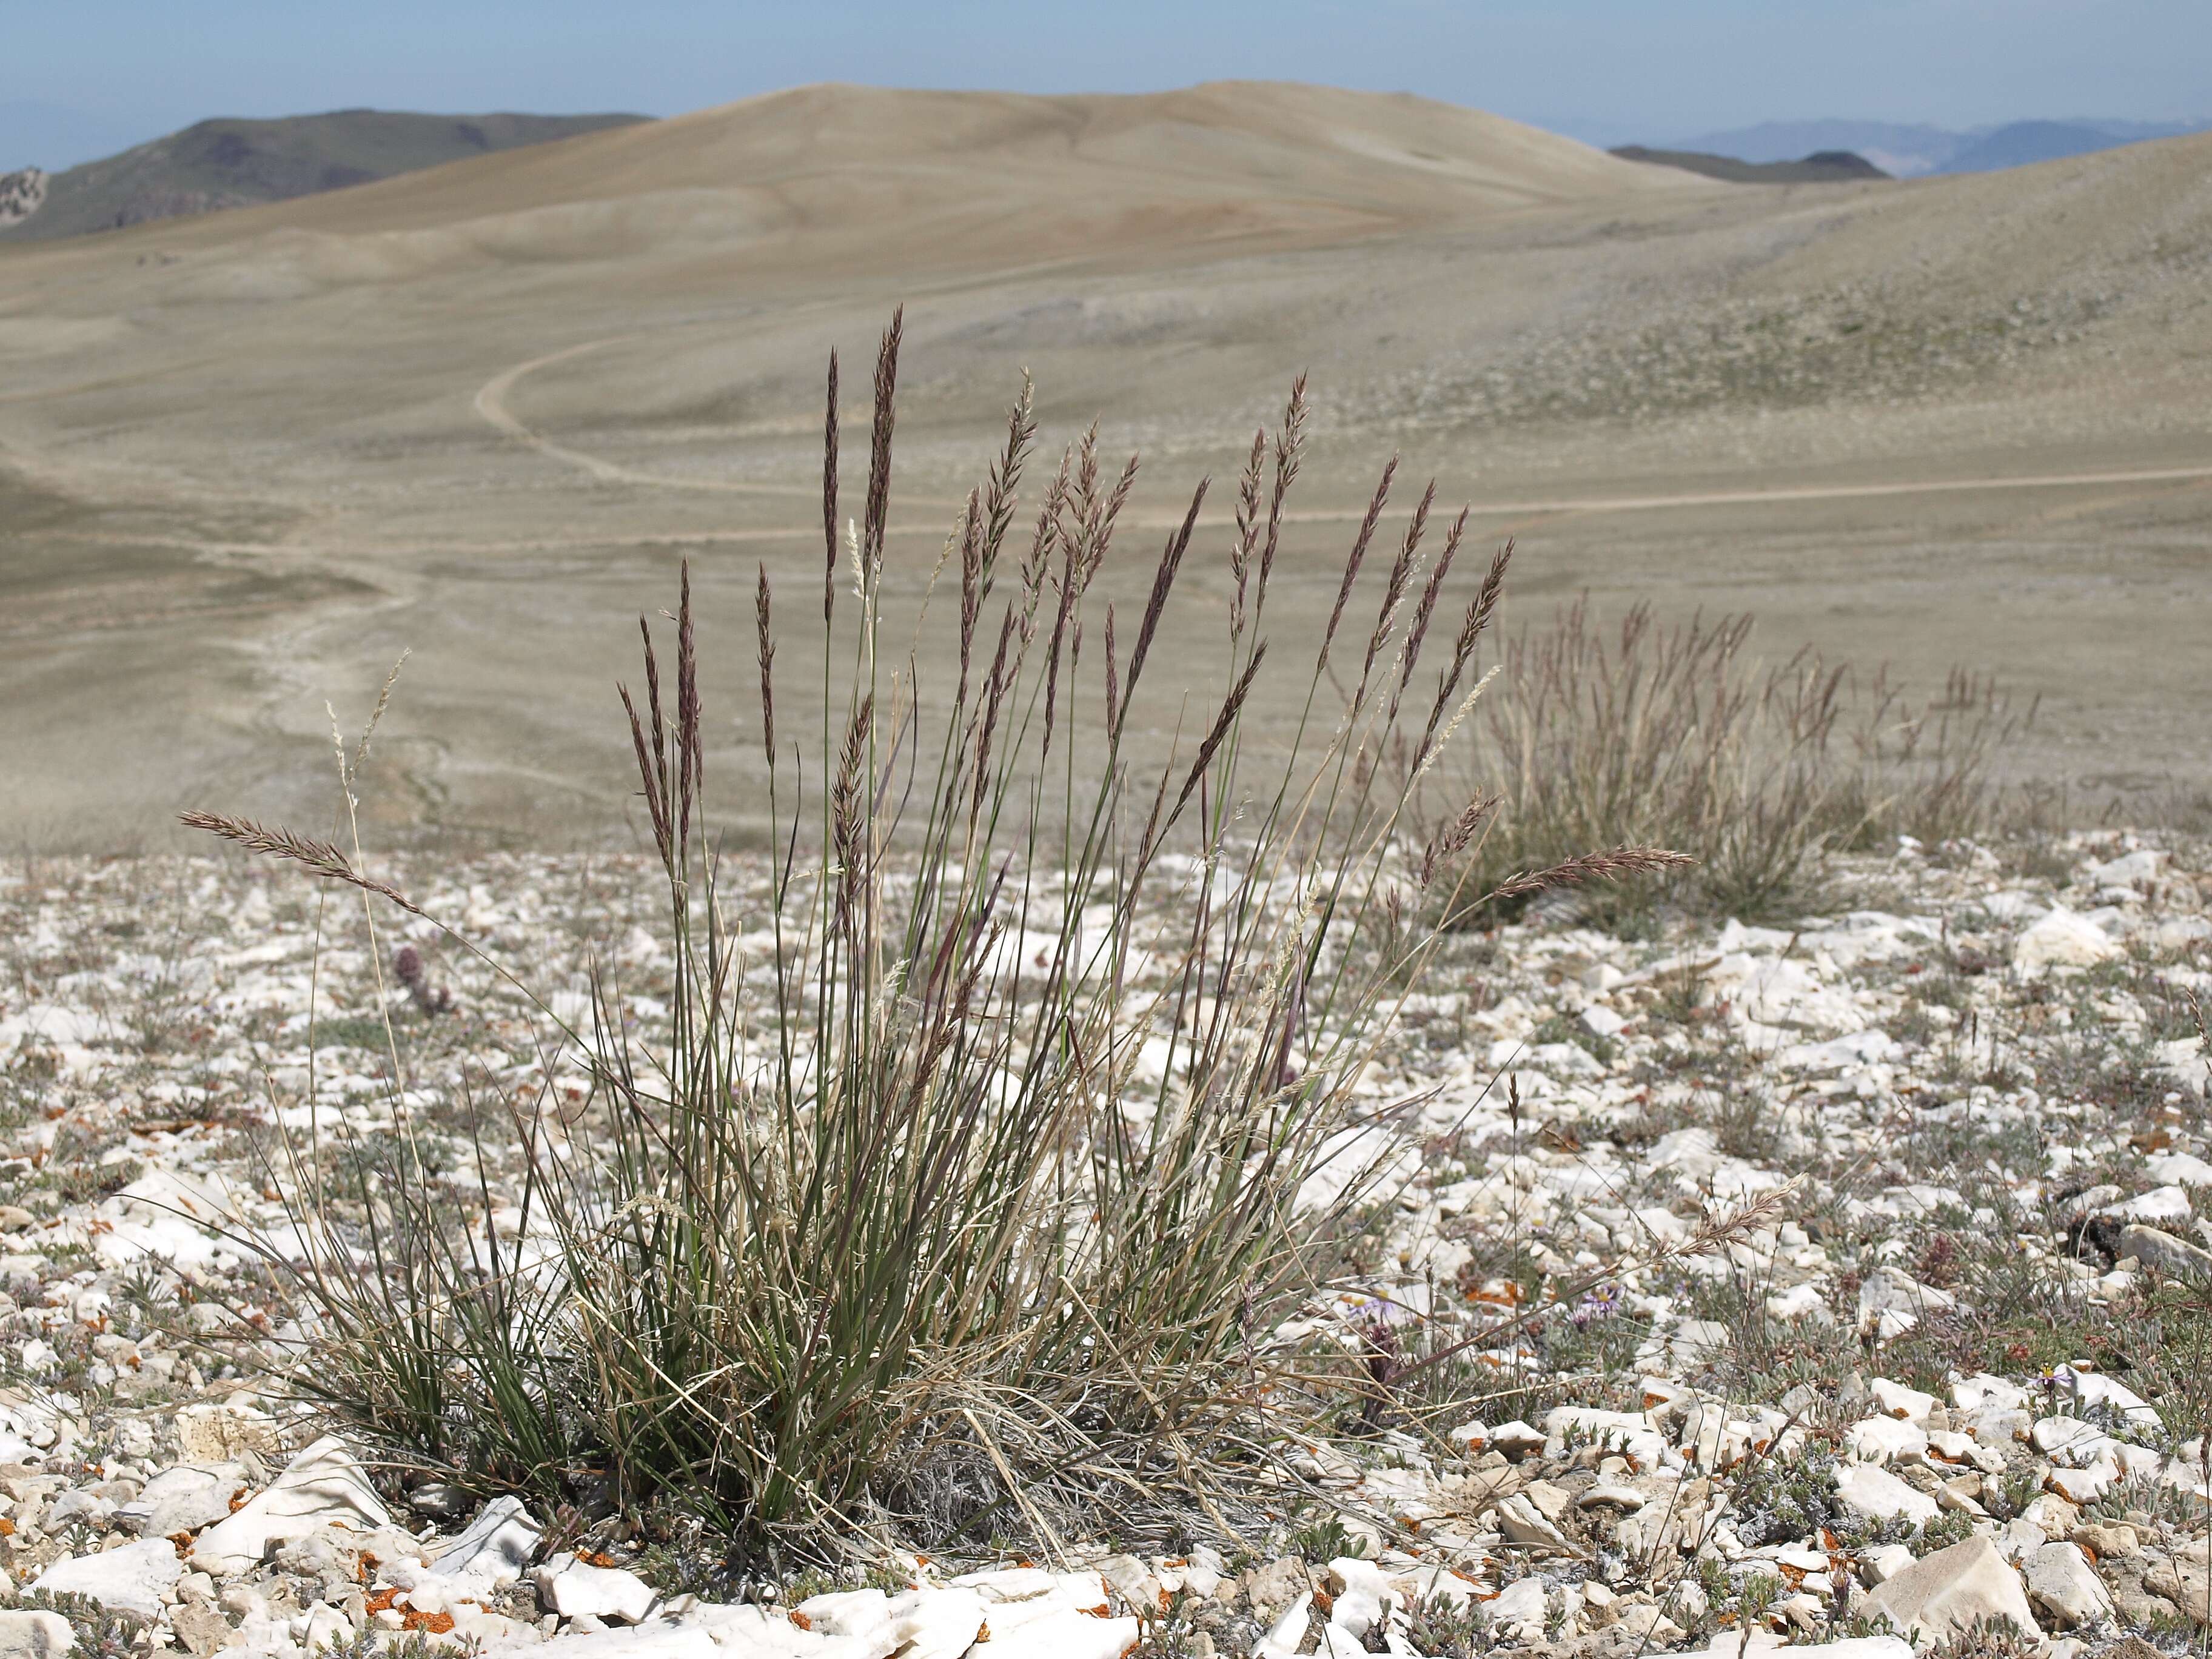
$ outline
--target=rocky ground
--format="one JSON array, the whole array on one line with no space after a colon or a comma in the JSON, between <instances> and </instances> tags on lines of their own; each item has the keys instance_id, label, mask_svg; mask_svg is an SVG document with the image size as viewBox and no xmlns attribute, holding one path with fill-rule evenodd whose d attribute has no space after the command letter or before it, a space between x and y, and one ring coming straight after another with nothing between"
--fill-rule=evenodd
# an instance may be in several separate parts
<instances>
[{"instance_id":1,"label":"rocky ground","mask_svg":"<svg viewBox=\"0 0 2212 1659\"><path fill-rule=\"evenodd\" d=\"M224 1216L278 1233L289 1214L268 1159L286 1129L467 1135L448 1084L465 1069L519 1101L581 1091L518 1002L431 934L361 939L358 903L231 859L0 865L0 1657L167 1648L276 1656L456 1645L833 1659L1115 1659L1138 1644L1158 1654L1765 1653L2199 1653L2212 1626L2206 1526L2212 1421L2212 1164L2199 994L2212 993L2212 860L2203 849L2100 835L2022 848L1902 846L1838 871L1822 915L1780 929L1638 917L1608 933L1559 914L1455 938L1368 1085L1397 1127L1344 1148L1342 1168L1395 1160L1362 1272L1278 1336L1362 1344L1394 1405L1291 1455L1297 1482L1269 1535L1146 1559L1106 1537L1049 1563L884 1561L867 1582L793 1582L728 1604L686 1562L623 1528L461 1498L364 1465L268 1385L299 1328ZM645 870L626 861L489 857L406 871L411 891L583 1013L583 964L594 941L626 972L648 1026L658 965Z\"/></svg>"}]
</instances>

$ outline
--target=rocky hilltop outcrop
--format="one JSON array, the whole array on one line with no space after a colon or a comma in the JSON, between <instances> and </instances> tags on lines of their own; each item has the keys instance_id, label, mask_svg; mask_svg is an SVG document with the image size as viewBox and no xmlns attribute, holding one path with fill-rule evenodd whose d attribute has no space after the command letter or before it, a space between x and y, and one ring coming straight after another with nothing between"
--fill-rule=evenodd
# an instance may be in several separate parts
<instances>
[{"instance_id":1,"label":"rocky hilltop outcrop","mask_svg":"<svg viewBox=\"0 0 2212 1659\"><path fill-rule=\"evenodd\" d=\"M13 226L33 216L45 203L47 192L47 173L37 167L29 167L0 176L0 228Z\"/></svg>"},{"instance_id":2,"label":"rocky hilltop outcrop","mask_svg":"<svg viewBox=\"0 0 2212 1659\"><path fill-rule=\"evenodd\" d=\"M462 159L639 122L645 118L623 114L556 116L512 114L449 116L360 109L266 120L210 119L109 157L52 174L31 168L6 180L36 178L43 211L30 223L31 208L12 214L0 205L0 236L45 239L125 228L133 224L288 199L371 182Z\"/></svg>"}]
</instances>

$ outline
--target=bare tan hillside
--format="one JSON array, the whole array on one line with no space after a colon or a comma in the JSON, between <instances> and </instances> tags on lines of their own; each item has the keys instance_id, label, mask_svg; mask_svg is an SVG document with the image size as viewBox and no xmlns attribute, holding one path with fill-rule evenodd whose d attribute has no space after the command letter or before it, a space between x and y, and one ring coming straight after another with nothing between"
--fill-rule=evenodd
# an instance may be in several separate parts
<instances>
[{"instance_id":1,"label":"bare tan hillside","mask_svg":"<svg viewBox=\"0 0 2212 1659\"><path fill-rule=\"evenodd\" d=\"M1093 195L1102 209L1151 208L1164 201L1335 208L1378 221L1424 223L1472 209L1543 204L1609 193L1663 192L1638 170L1583 145L1500 118L1411 96L1384 97L1288 84L1223 83L1157 95L1049 97L813 86L750 100L527 158L516 155L411 181L414 188L382 191L343 216L300 215L286 222L350 231L414 228L577 201L635 200L665 192L712 190L774 203L784 226L835 230L858 213L890 207L891 222L1024 204L1045 193Z\"/></svg>"},{"instance_id":2,"label":"bare tan hillside","mask_svg":"<svg viewBox=\"0 0 2212 1659\"><path fill-rule=\"evenodd\" d=\"M755 567L817 581L820 369L832 344L846 349L849 389L893 304L908 306L893 551L917 592L1026 368L1051 445L1091 422L1148 457L1135 518L1164 522L1200 472L1224 478L1295 372L1311 371L1318 442L1295 547L1313 592L1277 615L1292 630L1325 611L1346 524L1387 455L1476 506L1480 533L1521 535L1524 615L1587 586L1602 605L1648 595L1668 611L1754 607L1771 650L1806 641L1926 681L1963 660L2047 696L2019 769L2086 790L2212 777L2212 736L2172 728L2178 676L2212 669L2212 135L2137 146L1995 175L1820 186L1735 185L1626 161L1492 116L1411 98L1240 82L1146 97L1032 97L813 87L300 200L0 254L0 769L22 782L0 822L36 845L153 833L185 798L263 791L274 817L316 799L326 694L365 695L403 646L416 649L387 754L401 776L377 810L445 830L530 822L530 836L590 840L621 820L620 750L601 716L622 638L607 619L649 598L679 554L694 557L703 592L738 618Z\"/></svg>"}]
</instances>

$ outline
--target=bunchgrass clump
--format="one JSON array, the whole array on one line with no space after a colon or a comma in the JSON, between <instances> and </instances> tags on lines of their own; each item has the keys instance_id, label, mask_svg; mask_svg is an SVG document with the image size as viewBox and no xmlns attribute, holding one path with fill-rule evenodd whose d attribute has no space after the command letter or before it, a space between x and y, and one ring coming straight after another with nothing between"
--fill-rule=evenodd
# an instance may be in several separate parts
<instances>
[{"instance_id":1,"label":"bunchgrass clump","mask_svg":"<svg viewBox=\"0 0 2212 1659\"><path fill-rule=\"evenodd\" d=\"M1713 914L1784 922L1820 906L1826 855L1901 833L1932 842L1988 829L2001 798L1991 765L2005 742L2031 719L1987 681L1960 672L1924 706L1908 701L1880 670L1867 683L1806 648L1778 664L1761 665L1750 652L1753 619L1747 615L1663 626L1640 604L1607 631L1580 599L1546 624L1507 634L1476 737L1458 758L1460 787L1493 804L1494 821L1465 890L1486 895L1511 872L1553 865L1584 848L1631 843L1679 846L1696 859L1655 879L1598 893L1581 908L1619 927L1660 900ZM1516 902L1509 886L1504 897L1462 909L1462 921L1488 922L1498 906Z\"/></svg>"},{"instance_id":2,"label":"bunchgrass clump","mask_svg":"<svg viewBox=\"0 0 2212 1659\"><path fill-rule=\"evenodd\" d=\"M1013 1539L1050 1551L1070 1529L1133 1540L1234 1533L1263 1496L1276 1448L1328 1419L1331 1395L1373 1385L1355 1350L1272 1334L1332 1269L1388 1146L1390 1104L1358 1091L1370 1055L1435 945L1417 890L1467 853L1484 823L1477 805L1421 847L1406 809L1480 689L1475 658L1506 568L1501 554L1449 624L1465 514L1433 545L1431 488L1364 582L1390 490L1387 471L1349 553L1327 630L1298 672L1269 649L1267 607L1285 505L1304 444L1302 386L1275 434L1255 436L1237 496L1218 700L1161 756L1130 720L1196 534L1203 483L1158 557L1143 610L1121 617L1094 591L1137 468L1101 473L1095 434L1066 453L1017 532L1034 430L1026 395L955 531L954 684L927 687L887 634L882 598L900 327L895 319L878 355L865 496L856 525L841 537L835 358L825 434L820 617L825 663L817 721L782 719L775 645L794 608L760 573L753 621L771 854L752 864L727 851L710 814L698 628L686 578L669 637L644 623L642 694L623 691L653 843L665 883L665 1033L601 972L590 1020L558 1027L547 1058L580 1067L589 1098L517 1108L509 1146L480 1130L474 1168L444 1171L404 1132L332 1161L295 1142L286 1153L290 1226L254 1242L289 1280L310 1330L295 1386L394 1455L450 1479L609 1512L675 1509L713 1524L755 1560ZM199 826L423 916L352 850L234 818L196 814ZM1505 894L1665 866L1677 855L1627 845L1514 872ZM1244 721L1259 699L1303 712L1286 745L1247 746Z\"/></svg>"}]
</instances>

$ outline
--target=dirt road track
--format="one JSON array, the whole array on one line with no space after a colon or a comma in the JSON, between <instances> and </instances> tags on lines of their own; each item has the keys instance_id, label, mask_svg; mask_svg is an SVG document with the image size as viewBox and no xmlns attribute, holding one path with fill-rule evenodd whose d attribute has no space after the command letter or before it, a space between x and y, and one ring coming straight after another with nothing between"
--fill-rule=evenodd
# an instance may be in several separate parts
<instances>
[{"instance_id":1,"label":"dirt road track","mask_svg":"<svg viewBox=\"0 0 2212 1659\"><path fill-rule=\"evenodd\" d=\"M2212 465L2192 466L2081 472L2059 472L1614 496L1587 496L1473 503L1476 517L1625 513L1742 505L1752 506L2033 489L2087 488L2212 480ZM519 382L532 373L637 337L617 336L588 341L517 364L486 382L475 396L474 409L495 429L550 458L605 482L685 490L818 499L819 487L673 477L625 466L559 443L529 427L508 409L507 399ZM696 542L747 542L816 532L818 525L789 527L761 526L650 539ZM1364 508L1294 510L1285 515L1289 521L1321 524L1358 520ZM1130 521L1142 528L1170 527L1181 519L1145 516ZM949 503L909 501L909 504L935 506Z\"/></svg>"},{"instance_id":2,"label":"dirt road track","mask_svg":"<svg viewBox=\"0 0 2212 1659\"><path fill-rule=\"evenodd\" d=\"M660 488L739 494L819 498L820 488L667 477L632 469L555 442L527 426L507 408L506 399L516 384L532 372L598 351L635 337L616 336L585 342L519 364L490 379L476 394L473 405L480 416L501 433L555 460L582 471L602 482L633 483Z\"/></svg>"}]
</instances>

